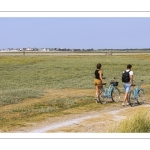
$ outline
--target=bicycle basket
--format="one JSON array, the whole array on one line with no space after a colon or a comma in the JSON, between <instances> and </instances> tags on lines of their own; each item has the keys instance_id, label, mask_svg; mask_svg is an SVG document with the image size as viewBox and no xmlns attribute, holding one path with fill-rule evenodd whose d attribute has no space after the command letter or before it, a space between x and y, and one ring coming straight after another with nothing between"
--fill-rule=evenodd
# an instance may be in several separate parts
<instances>
[{"instance_id":1,"label":"bicycle basket","mask_svg":"<svg viewBox=\"0 0 150 150\"><path fill-rule=\"evenodd\" d=\"M118 86L118 82L113 82L115 81L109 83L112 84L114 85L112 86Z\"/></svg>"}]
</instances>

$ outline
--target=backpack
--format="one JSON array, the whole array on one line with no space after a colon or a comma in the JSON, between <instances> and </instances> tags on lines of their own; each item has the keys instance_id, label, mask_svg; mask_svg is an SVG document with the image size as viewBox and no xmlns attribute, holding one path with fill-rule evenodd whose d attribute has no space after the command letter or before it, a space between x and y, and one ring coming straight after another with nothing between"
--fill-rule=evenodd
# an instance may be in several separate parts
<instances>
[{"instance_id":1,"label":"backpack","mask_svg":"<svg viewBox=\"0 0 150 150\"><path fill-rule=\"evenodd\" d=\"M131 71L126 72L128 71L124 71L122 74L122 82L128 83L130 81L130 77L129 72Z\"/></svg>"}]
</instances>

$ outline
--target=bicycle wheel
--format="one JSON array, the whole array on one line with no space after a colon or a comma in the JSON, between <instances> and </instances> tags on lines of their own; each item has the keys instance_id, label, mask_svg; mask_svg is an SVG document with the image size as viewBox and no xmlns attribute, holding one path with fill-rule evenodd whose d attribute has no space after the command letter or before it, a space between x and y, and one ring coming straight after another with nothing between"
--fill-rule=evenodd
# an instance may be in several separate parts
<instances>
[{"instance_id":1,"label":"bicycle wheel","mask_svg":"<svg viewBox=\"0 0 150 150\"><path fill-rule=\"evenodd\" d=\"M132 108L133 106L134 108L135 104L134 91L132 89L129 93L129 103Z\"/></svg>"},{"instance_id":2,"label":"bicycle wheel","mask_svg":"<svg viewBox=\"0 0 150 150\"><path fill-rule=\"evenodd\" d=\"M107 100L107 97L105 95L105 91L106 90L102 89L100 95L99 96L99 100L101 104L105 104Z\"/></svg>"},{"instance_id":3,"label":"bicycle wheel","mask_svg":"<svg viewBox=\"0 0 150 150\"><path fill-rule=\"evenodd\" d=\"M114 102L119 102L120 100L120 92L118 88L114 88L111 94L112 100Z\"/></svg>"},{"instance_id":4,"label":"bicycle wheel","mask_svg":"<svg viewBox=\"0 0 150 150\"><path fill-rule=\"evenodd\" d=\"M145 94L143 89L140 89L138 92L138 104L143 104L145 100Z\"/></svg>"}]
</instances>

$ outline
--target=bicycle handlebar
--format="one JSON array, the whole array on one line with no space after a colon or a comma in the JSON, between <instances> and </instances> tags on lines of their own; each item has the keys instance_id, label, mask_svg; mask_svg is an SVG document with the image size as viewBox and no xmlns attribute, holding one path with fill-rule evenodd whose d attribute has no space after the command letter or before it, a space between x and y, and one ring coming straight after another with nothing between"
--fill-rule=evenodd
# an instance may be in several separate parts
<instances>
[{"instance_id":1,"label":"bicycle handlebar","mask_svg":"<svg viewBox=\"0 0 150 150\"><path fill-rule=\"evenodd\" d=\"M102 85L106 85L106 83L102 83Z\"/></svg>"},{"instance_id":2,"label":"bicycle handlebar","mask_svg":"<svg viewBox=\"0 0 150 150\"><path fill-rule=\"evenodd\" d=\"M110 80L112 81L118 79L114 77L114 78ZM106 77L102 77L104 79L108 79Z\"/></svg>"},{"instance_id":3,"label":"bicycle handlebar","mask_svg":"<svg viewBox=\"0 0 150 150\"><path fill-rule=\"evenodd\" d=\"M141 85L141 83L145 80L142 80L138 82L137 83L134 79L133 82L134 80L135 84L130 85L132 86L136 86L136 83L139 85Z\"/></svg>"}]
</instances>

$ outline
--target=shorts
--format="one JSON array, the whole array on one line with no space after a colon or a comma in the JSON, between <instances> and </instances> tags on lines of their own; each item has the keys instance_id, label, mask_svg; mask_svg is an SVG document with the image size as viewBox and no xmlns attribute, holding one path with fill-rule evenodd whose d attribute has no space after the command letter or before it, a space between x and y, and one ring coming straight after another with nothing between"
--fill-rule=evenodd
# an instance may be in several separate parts
<instances>
[{"instance_id":1,"label":"shorts","mask_svg":"<svg viewBox=\"0 0 150 150\"><path fill-rule=\"evenodd\" d=\"M123 83L123 85L126 93L127 91L127 94L130 90L131 84L129 83Z\"/></svg>"},{"instance_id":2,"label":"shorts","mask_svg":"<svg viewBox=\"0 0 150 150\"><path fill-rule=\"evenodd\" d=\"M97 86L95 85L99 86L102 86L102 81L98 79L94 79L94 85Z\"/></svg>"}]
</instances>

